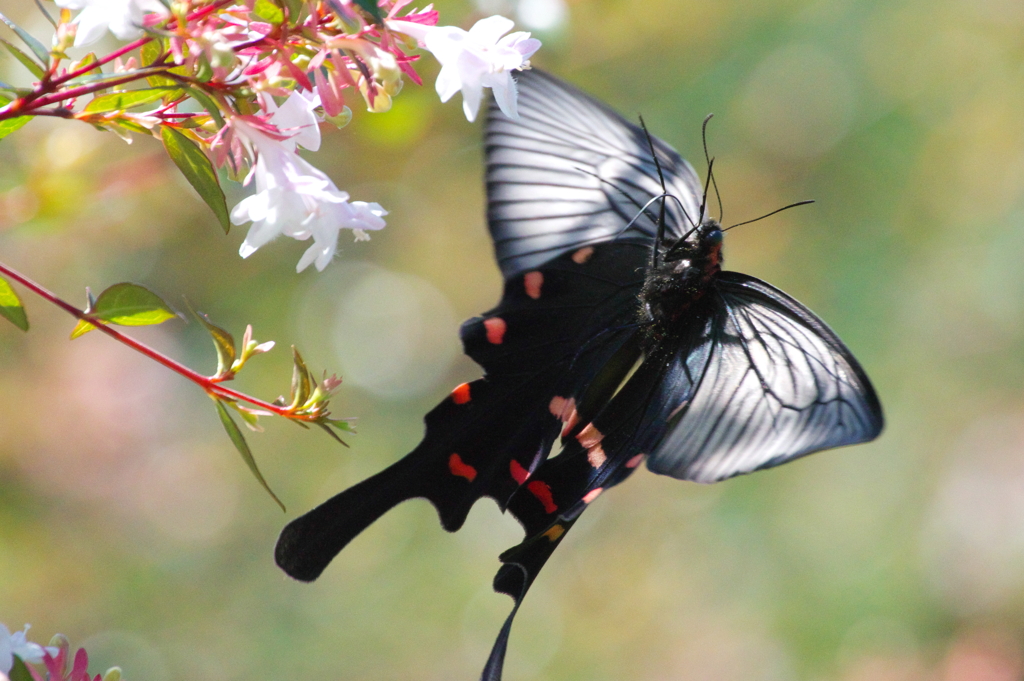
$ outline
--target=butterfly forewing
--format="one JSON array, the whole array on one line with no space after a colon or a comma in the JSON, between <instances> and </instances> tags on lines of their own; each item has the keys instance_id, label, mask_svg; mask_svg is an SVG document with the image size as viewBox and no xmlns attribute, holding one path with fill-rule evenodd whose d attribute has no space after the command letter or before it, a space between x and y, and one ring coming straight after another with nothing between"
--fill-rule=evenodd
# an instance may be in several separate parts
<instances>
[{"instance_id":1,"label":"butterfly forewing","mask_svg":"<svg viewBox=\"0 0 1024 681\"><path fill-rule=\"evenodd\" d=\"M598 101L540 71L532 70L519 75L519 119L509 119L493 106L488 116L486 137L487 165L488 221L500 268L506 277L538 266L565 252L611 240L650 243L655 235L658 216L657 204L640 214L646 203L663 192L644 132ZM699 221L701 186L691 166L662 141L654 140L668 191L679 200L666 202L666 234L677 239ZM635 217L632 227L622 232Z\"/></svg>"},{"instance_id":2,"label":"butterfly forewing","mask_svg":"<svg viewBox=\"0 0 1024 681\"><path fill-rule=\"evenodd\" d=\"M881 409L873 389L856 360L833 332L804 306L772 286L743 274L724 272L716 283L715 335L713 353L691 403L676 417L668 434L647 462L651 471L698 482L712 482L780 464L818 450L863 442L875 438L882 429Z\"/></svg>"}]
</instances>

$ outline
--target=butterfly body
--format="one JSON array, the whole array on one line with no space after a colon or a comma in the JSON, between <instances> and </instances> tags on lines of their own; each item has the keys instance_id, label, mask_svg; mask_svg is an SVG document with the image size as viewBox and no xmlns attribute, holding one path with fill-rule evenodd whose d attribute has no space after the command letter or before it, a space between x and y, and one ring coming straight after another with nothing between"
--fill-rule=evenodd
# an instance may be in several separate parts
<instances>
[{"instance_id":1,"label":"butterfly body","mask_svg":"<svg viewBox=\"0 0 1024 681\"><path fill-rule=\"evenodd\" d=\"M707 219L694 229L691 238L682 238L665 250L655 245L652 253L664 250L658 262L650 267L639 295L640 311L640 321L645 327L650 344L664 341L673 336L673 330L682 326L692 326L690 315L694 312L693 307L704 295L716 276L721 271L723 234L718 221Z\"/></svg>"},{"instance_id":2,"label":"butterfly body","mask_svg":"<svg viewBox=\"0 0 1024 681\"><path fill-rule=\"evenodd\" d=\"M819 318L785 293L749 275L721 270L723 230L705 215L702 186L692 168L671 149L589 96L535 69L519 75L519 119L509 119L492 107L486 129L488 221L505 287L497 307L464 323L460 332L465 352L485 370L483 378L457 387L425 416L426 435L414 450L377 474L344 491L284 527L275 552L277 563L297 580L314 580L353 538L393 506L415 496L430 500L446 530L459 530L476 500L487 495L523 525L524 541L503 553L493 588L514 597L515 605L499 634L483 673L484 681L498 681L514 615L541 567L587 507L646 462L649 470L684 480L712 482L774 466L819 450L871 440L882 430L882 410L868 379L848 349ZM673 198L651 209L652 199L667 194Z\"/></svg>"}]
</instances>

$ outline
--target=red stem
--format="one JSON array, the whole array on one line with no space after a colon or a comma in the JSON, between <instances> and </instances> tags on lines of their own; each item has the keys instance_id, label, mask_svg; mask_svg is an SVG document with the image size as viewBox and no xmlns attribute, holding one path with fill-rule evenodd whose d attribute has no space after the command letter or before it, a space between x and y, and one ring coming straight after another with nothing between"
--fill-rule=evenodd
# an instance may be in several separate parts
<instances>
[{"instance_id":1,"label":"red stem","mask_svg":"<svg viewBox=\"0 0 1024 681\"><path fill-rule=\"evenodd\" d=\"M228 388L219 383L213 378L205 376L103 323L93 316L85 313L35 282L0 262L0 273L16 281L44 299L80 320L92 323L96 329L161 364L198 385L211 395L236 401L245 402L279 415L294 419L304 420L300 416L293 413L288 408L269 403Z\"/></svg>"},{"instance_id":2,"label":"red stem","mask_svg":"<svg viewBox=\"0 0 1024 681\"><path fill-rule=\"evenodd\" d=\"M152 40L152 37L143 37L115 51L96 61L82 67L74 71L50 80L50 84L57 86L84 74L110 62L119 57L138 48Z\"/></svg>"},{"instance_id":3,"label":"red stem","mask_svg":"<svg viewBox=\"0 0 1024 681\"><path fill-rule=\"evenodd\" d=\"M57 93L39 97L31 102L32 106L28 111L53 103L70 99L132 81L159 72L159 70L140 75L140 71L129 73L122 77L73 88Z\"/></svg>"}]
</instances>

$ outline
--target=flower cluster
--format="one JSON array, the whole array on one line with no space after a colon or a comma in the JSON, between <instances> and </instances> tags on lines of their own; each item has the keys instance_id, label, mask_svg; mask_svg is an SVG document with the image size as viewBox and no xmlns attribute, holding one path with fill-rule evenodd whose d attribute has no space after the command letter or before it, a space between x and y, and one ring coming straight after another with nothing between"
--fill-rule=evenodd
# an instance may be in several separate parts
<instances>
[{"instance_id":1,"label":"flower cluster","mask_svg":"<svg viewBox=\"0 0 1024 681\"><path fill-rule=\"evenodd\" d=\"M368 231L382 229L387 212L378 204L353 200L323 173L297 154L298 146L313 151L319 146L318 124L325 119L341 127L350 121L352 99L361 100L371 113L387 112L406 77L420 85L411 49L422 48L434 55L443 66L435 86L443 102L461 90L465 114L471 122L478 113L484 88L491 88L502 111L516 117L515 70L529 68L529 59L541 44L522 31L509 34L513 22L500 16L483 19L469 30L438 25L438 12L431 7L408 10L409 0L142 0L54 0L62 10L50 51L22 30L18 33L31 49L24 62L39 79L30 90L0 85L0 138L36 114L78 119L131 139L131 132L159 136L174 161L228 230L231 224L253 223L239 253L245 258L280 234L313 242L297 264L300 271L313 264L321 271L334 257L340 230L351 229L357 241L368 239ZM108 31L129 44L101 58L93 54L72 63L65 54L66 48L92 45ZM255 193L228 211L215 168L255 185Z\"/></svg>"},{"instance_id":2,"label":"flower cluster","mask_svg":"<svg viewBox=\"0 0 1024 681\"><path fill-rule=\"evenodd\" d=\"M0 681L7 681L9 675L17 676L16 672L20 669L22 678L30 677L35 681L120 681L122 671L117 667L110 668L104 675L90 676L88 672L88 655L84 648L78 649L71 664L69 640L59 633L50 642L50 646L46 647L27 641L26 634L30 627L26 625L24 631L19 631L12 634L3 623L0 623ZM36 667L42 664L45 674Z\"/></svg>"}]
</instances>

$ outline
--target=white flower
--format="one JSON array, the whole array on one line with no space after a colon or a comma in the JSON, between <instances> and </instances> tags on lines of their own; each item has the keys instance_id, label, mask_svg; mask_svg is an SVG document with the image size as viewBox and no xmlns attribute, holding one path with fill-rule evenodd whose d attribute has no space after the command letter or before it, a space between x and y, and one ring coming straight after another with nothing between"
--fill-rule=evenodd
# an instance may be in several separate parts
<instances>
[{"instance_id":1,"label":"white flower","mask_svg":"<svg viewBox=\"0 0 1024 681\"><path fill-rule=\"evenodd\" d=\"M23 631L19 631L12 634L4 624L0 623L0 673L7 675L13 667L13 656L16 655L26 663L39 663L43 661L44 648L37 644L27 641L26 634L30 627L26 624Z\"/></svg>"},{"instance_id":2,"label":"white flower","mask_svg":"<svg viewBox=\"0 0 1024 681\"><path fill-rule=\"evenodd\" d=\"M152 12L167 14L167 8L158 0L55 0L58 6L65 9L82 11L75 19L74 23L78 24L75 42L76 48L98 41L108 29L119 39L124 41L133 40L142 36L143 32L141 28L144 15Z\"/></svg>"},{"instance_id":3,"label":"white flower","mask_svg":"<svg viewBox=\"0 0 1024 681\"><path fill-rule=\"evenodd\" d=\"M238 203L231 212L231 222L238 225L250 220L252 224L239 252L245 259L263 245L282 234L301 240L312 238L313 242L296 265L299 272L314 263L320 272L330 263L336 251L340 229L352 229L357 241L369 238L365 230L378 230L384 227L386 211L377 203L349 202L349 194L338 189L326 175L296 154L296 143L315 149L319 147L320 137L312 109L318 103L294 92L270 119L282 133L295 132L290 138L278 140L240 119L232 121L232 127L257 157L249 179L255 179L256 193Z\"/></svg>"},{"instance_id":4,"label":"white flower","mask_svg":"<svg viewBox=\"0 0 1024 681\"><path fill-rule=\"evenodd\" d=\"M317 151L320 145L321 137L315 109L320 106L319 94L302 91L293 91L279 108L273 98L267 97L263 108L272 114L270 121L285 135L290 136L281 142L293 152L297 145L311 151Z\"/></svg>"},{"instance_id":5,"label":"white flower","mask_svg":"<svg viewBox=\"0 0 1024 681\"><path fill-rule=\"evenodd\" d=\"M463 108L468 120L473 121L478 113L484 86L493 89L496 102L503 113L511 118L517 118L516 90L511 70L529 68L529 58L541 47L541 41L531 38L528 32L517 32L505 35L515 23L499 14L479 21L468 31L452 26L439 27L394 20L386 22L389 28L414 38L437 58L443 67L436 80L436 89L442 101L446 102L460 89L463 96Z\"/></svg>"}]
</instances>

